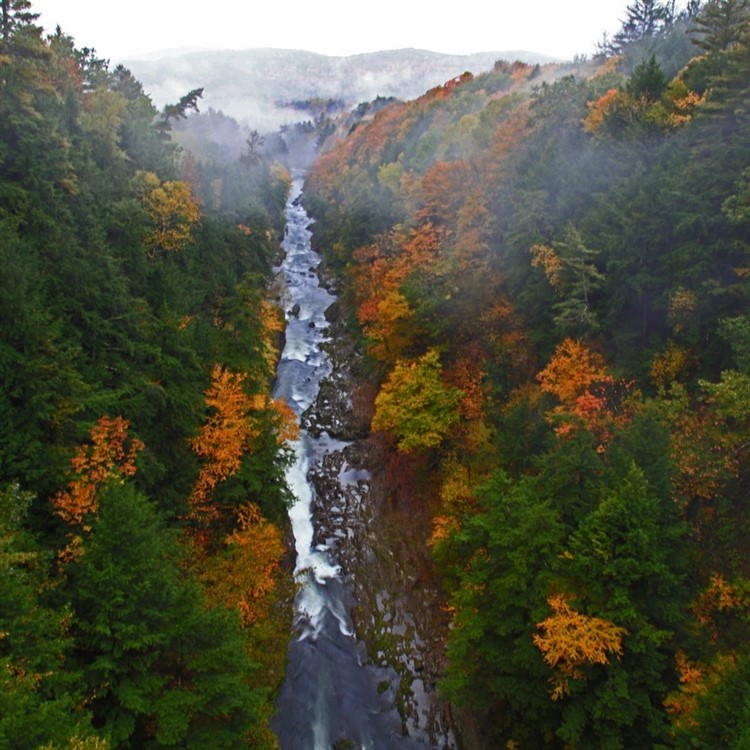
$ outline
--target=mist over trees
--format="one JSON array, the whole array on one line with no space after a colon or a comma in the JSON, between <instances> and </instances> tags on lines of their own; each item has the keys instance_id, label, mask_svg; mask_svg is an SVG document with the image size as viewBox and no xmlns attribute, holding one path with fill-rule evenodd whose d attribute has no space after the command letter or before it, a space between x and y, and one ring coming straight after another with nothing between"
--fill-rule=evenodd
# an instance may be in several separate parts
<instances>
[{"instance_id":1,"label":"mist over trees","mask_svg":"<svg viewBox=\"0 0 750 750\"><path fill-rule=\"evenodd\" d=\"M745 748L750 670L747 490L750 437L750 244L750 5L747 0L635 1L623 9L622 28L588 57L561 64L499 60L484 74L462 73L406 102L382 96L346 112L324 94L294 105L313 117L274 133L203 106L201 86L188 86L159 110L131 70L105 61L58 29L45 37L29 0L0 0L0 719L0 746L11 748L275 748L269 723L288 645L292 584L285 572L288 444L297 427L290 410L269 393L284 321L269 289L293 164L312 164L304 193L317 244L343 287L341 307L367 356L373 431L394 481L392 500L426 519L421 555L440 577L450 621L440 693L456 710L456 734L467 748Z\"/></svg>"}]
</instances>

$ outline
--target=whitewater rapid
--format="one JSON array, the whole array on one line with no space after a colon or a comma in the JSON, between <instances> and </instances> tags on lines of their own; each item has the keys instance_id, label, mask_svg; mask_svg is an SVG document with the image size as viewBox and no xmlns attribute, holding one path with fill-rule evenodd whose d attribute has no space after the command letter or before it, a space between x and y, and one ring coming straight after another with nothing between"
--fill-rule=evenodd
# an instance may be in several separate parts
<instances>
[{"instance_id":1,"label":"whitewater rapid","mask_svg":"<svg viewBox=\"0 0 750 750\"><path fill-rule=\"evenodd\" d=\"M314 437L303 429L294 447L296 460L287 473L287 481L296 499L289 512L296 548L295 575L298 585L294 608L294 630L289 647L286 675L277 704L277 712L271 724L283 750L337 750L342 747L375 750L425 748L402 734L402 719L392 705L397 679L395 672L370 665L363 644L357 640L349 613L354 603L330 545L315 543L314 506L325 506L325 498L317 498L308 474L322 463L324 457L347 446L324 432ZM284 259L278 270L285 292L286 342L277 371L274 398L284 398L299 417L314 403L322 380L331 374L331 365L323 346L329 339L325 312L336 298L321 286L316 270L321 258L311 247L310 219L300 203L305 173L293 173L293 183L286 209L287 222L283 244ZM338 478L343 484L352 481L345 469Z\"/></svg>"}]
</instances>

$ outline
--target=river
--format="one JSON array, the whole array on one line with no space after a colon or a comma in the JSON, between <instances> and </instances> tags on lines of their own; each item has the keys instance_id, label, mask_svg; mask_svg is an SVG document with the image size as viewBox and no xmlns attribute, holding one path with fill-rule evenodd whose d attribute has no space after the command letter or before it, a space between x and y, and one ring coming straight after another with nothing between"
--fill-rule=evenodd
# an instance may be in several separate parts
<instances>
[{"instance_id":1,"label":"river","mask_svg":"<svg viewBox=\"0 0 750 750\"><path fill-rule=\"evenodd\" d=\"M316 498L308 473L320 466L324 457L347 446L324 432L317 438L303 429L295 447L296 460L287 473L287 481L297 500L289 512L296 548L295 574L299 587L294 606L294 630L289 647L287 669L272 725L283 750L343 750L350 748L378 750L422 748L426 746L402 734L402 719L393 706L394 671L376 667L368 661L365 646L357 639L349 613L354 603L330 544L316 543L313 507L325 507L326 498ZM278 367L273 397L285 399L299 417L314 403L322 380L331 373L331 364L322 346L327 340L326 310L337 299L321 286L316 271L321 259L311 248L310 220L300 202L305 173L295 172L286 211L287 222L283 244L284 259L279 270L285 290L286 342ZM343 471L341 482L352 481Z\"/></svg>"}]
</instances>

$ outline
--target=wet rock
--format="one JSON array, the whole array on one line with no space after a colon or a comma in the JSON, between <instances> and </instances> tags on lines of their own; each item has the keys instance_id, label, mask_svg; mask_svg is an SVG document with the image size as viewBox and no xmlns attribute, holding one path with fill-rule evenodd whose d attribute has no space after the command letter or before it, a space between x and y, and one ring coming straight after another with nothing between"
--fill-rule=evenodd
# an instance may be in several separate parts
<instances>
[{"instance_id":1,"label":"wet rock","mask_svg":"<svg viewBox=\"0 0 750 750\"><path fill-rule=\"evenodd\" d=\"M326 321L330 323L336 322L339 318L340 310L340 304L338 300L334 302L325 310L324 315Z\"/></svg>"},{"instance_id":2,"label":"wet rock","mask_svg":"<svg viewBox=\"0 0 750 750\"><path fill-rule=\"evenodd\" d=\"M439 698L436 686L442 672L444 641L448 626L440 587L432 568L427 542L432 529L432 516L422 501L421 488L400 486L390 474L394 470L391 446L369 432L375 384L370 382L361 352L345 329L346 314L338 301L326 311L331 341L325 346L332 365L331 375L323 380L315 404L302 416L302 426L315 437L326 433L342 443L310 467L309 477L316 492L313 507L315 542L332 548L356 603L351 613L358 636L364 639L372 664L397 671L390 685L383 685L384 693L395 694L405 732L430 747L455 750L450 709Z\"/></svg>"}]
</instances>

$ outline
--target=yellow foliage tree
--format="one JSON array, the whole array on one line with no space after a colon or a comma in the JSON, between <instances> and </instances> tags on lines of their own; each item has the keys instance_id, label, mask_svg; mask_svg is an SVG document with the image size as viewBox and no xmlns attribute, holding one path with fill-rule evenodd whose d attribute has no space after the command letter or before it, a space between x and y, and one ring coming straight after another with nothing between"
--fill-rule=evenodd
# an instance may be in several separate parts
<instances>
[{"instance_id":1,"label":"yellow foliage tree","mask_svg":"<svg viewBox=\"0 0 750 750\"><path fill-rule=\"evenodd\" d=\"M200 222L201 214L198 202L194 199L190 183L183 181L166 181L162 183L155 173L140 171L133 177L133 185L138 199L148 212L153 228L143 239L149 248L149 257L154 258L157 251L169 252L182 250L192 239L192 231Z\"/></svg>"},{"instance_id":2,"label":"yellow foliage tree","mask_svg":"<svg viewBox=\"0 0 750 750\"><path fill-rule=\"evenodd\" d=\"M67 740L64 746L51 744L44 746L38 750L108 750L110 746L107 740L96 736L90 736L85 738L77 737L73 737Z\"/></svg>"},{"instance_id":3,"label":"yellow foliage tree","mask_svg":"<svg viewBox=\"0 0 750 750\"><path fill-rule=\"evenodd\" d=\"M532 267L542 267L549 282L555 291L560 291L561 285L562 261L551 246L543 244L536 244L530 250Z\"/></svg>"},{"instance_id":4,"label":"yellow foliage tree","mask_svg":"<svg viewBox=\"0 0 750 750\"><path fill-rule=\"evenodd\" d=\"M401 355L408 346L414 334L412 327L413 313L406 298L400 291L394 289L387 292L379 299L374 300L374 305L369 306L361 305L359 316L363 326L364 333L371 342L371 351L379 359L383 361L393 361Z\"/></svg>"},{"instance_id":5,"label":"yellow foliage tree","mask_svg":"<svg viewBox=\"0 0 750 750\"><path fill-rule=\"evenodd\" d=\"M557 700L570 693L570 679L580 680L584 678L583 667L589 664L608 664L610 654L622 655L622 637L627 631L607 620L586 615L572 609L563 593L549 596L548 602L554 614L536 625L543 632L533 635L534 644L541 650L545 660L556 672L551 679L552 688L551 693L553 700Z\"/></svg>"},{"instance_id":6,"label":"yellow foliage tree","mask_svg":"<svg viewBox=\"0 0 750 750\"><path fill-rule=\"evenodd\" d=\"M375 401L375 412L372 422L372 429L388 431L397 437L399 450L404 453L438 446L459 418L459 403L462 395L459 390L448 385L443 381L438 352L433 349L416 361L399 361L382 387Z\"/></svg>"},{"instance_id":7,"label":"yellow foliage tree","mask_svg":"<svg viewBox=\"0 0 750 750\"><path fill-rule=\"evenodd\" d=\"M224 551L212 557L199 573L199 577L204 585L208 602L213 606L221 605L238 609L241 614L243 626L253 625L267 615L267 601L276 584L275 576L285 551L280 529L274 524L266 520L257 505L247 503L238 510L238 527L226 537Z\"/></svg>"},{"instance_id":8,"label":"yellow foliage tree","mask_svg":"<svg viewBox=\"0 0 750 750\"><path fill-rule=\"evenodd\" d=\"M126 153L120 147L120 128L127 112L127 100L123 94L103 88L98 88L86 94L83 103L83 109L80 115L80 123L82 128L90 137L95 148L100 150L104 157L120 160L126 159Z\"/></svg>"},{"instance_id":9,"label":"yellow foliage tree","mask_svg":"<svg viewBox=\"0 0 750 750\"><path fill-rule=\"evenodd\" d=\"M285 325L283 314L278 306L269 301L264 299L261 303L261 318L263 349L264 360L272 372L275 369L279 355L279 348L280 334L284 331Z\"/></svg>"}]
</instances>

